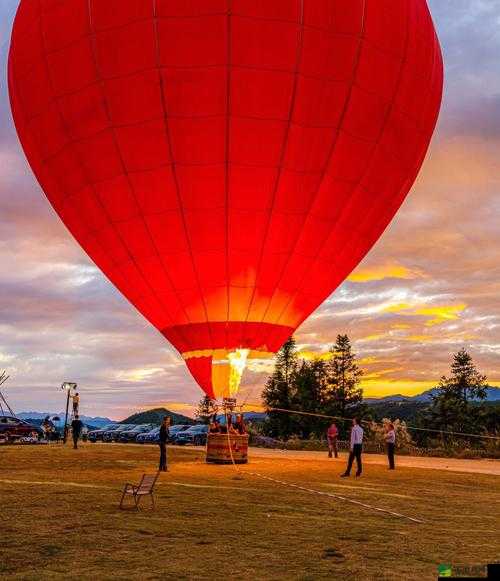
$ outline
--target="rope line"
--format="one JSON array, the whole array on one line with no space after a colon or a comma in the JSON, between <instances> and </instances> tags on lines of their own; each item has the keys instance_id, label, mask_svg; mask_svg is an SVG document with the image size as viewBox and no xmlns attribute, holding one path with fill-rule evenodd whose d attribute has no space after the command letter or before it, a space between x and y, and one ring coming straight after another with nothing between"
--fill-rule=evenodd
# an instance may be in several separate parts
<instances>
[{"instance_id":1,"label":"rope line","mask_svg":"<svg viewBox=\"0 0 500 581\"><path fill-rule=\"evenodd\" d=\"M254 472L245 472L245 473L253 475L263 479L265 479L278 484L296 489L313 494L329 497L356 505L366 509L382 513L388 514L395 517L409 520L409 521L421 524L425 523L425 521L420 519L378 507L336 494L315 490L292 483L280 480Z\"/></svg>"},{"instance_id":2,"label":"rope line","mask_svg":"<svg viewBox=\"0 0 500 581\"><path fill-rule=\"evenodd\" d=\"M405 425L408 430L414 430L438 433L441 434L456 435L468 437L474 437L484 439L500 440L500 436L496 436L486 435L467 433L445 430L433 429L413 426ZM335 419L343 421L352 421L352 418L346 417L329 415L317 413L299 411L297 410L289 410L282 408L267 408L268 411L288 413L309 416L320 417L330 419ZM361 420L361 423L368 424L376 423L380 424L380 422L373 422L365 420Z\"/></svg>"},{"instance_id":3,"label":"rope line","mask_svg":"<svg viewBox=\"0 0 500 581\"><path fill-rule=\"evenodd\" d=\"M280 485L285 486L309 493L332 498L359 506L366 509L390 515L399 518L405 519L422 525L425 521L399 513L378 507L339 495L327 492L320 491L301 486L296 484L280 480L252 471L242 471L239 466L235 463L229 431L229 428L227 431L227 439L232 465L239 477L242 477L243 473L255 476L259 478L267 480ZM227 411L225 411L226 417L227 419Z\"/></svg>"}]
</instances>

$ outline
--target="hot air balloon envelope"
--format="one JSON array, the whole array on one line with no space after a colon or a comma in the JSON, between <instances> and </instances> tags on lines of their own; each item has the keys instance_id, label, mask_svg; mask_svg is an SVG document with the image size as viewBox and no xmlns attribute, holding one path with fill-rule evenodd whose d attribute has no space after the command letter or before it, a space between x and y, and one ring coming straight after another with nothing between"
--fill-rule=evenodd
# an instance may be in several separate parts
<instances>
[{"instance_id":1,"label":"hot air balloon envelope","mask_svg":"<svg viewBox=\"0 0 500 581\"><path fill-rule=\"evenodd\" d=\"M14 120L28 161L53 207L85 251L113 283L180 352L196 380L210 397L234 395L246 360L275 352L300 324L344 280L380 236L407 195L424 158L440 107L443 75L439 44L425 0L38 0L21 0L13 29L9 60L9 87Z\"/></svg>"}]
</instances>

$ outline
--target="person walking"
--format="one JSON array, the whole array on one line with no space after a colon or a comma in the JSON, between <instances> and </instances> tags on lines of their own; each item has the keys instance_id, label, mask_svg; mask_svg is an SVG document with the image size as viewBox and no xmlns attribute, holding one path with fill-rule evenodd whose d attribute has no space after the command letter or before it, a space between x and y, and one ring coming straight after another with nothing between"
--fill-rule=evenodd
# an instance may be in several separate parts
<instances>
[{"instance_id":1,"label":"person walking","mask_svg":"<svg viewBox=\"0 0 500 581\"><path fill-rule=\"evenodd\" d=\"M363 433L363 429L360 425L360 421L357 417L352 420L353 427L352 425L350 440L350 452L346 471L340 477L349 477L353 463L355 457L356 459L357 468L356 473L356 478L362 475L362 451Z\"/></svg>"},{"instance_id":2,"label":"person walking","mask_svg":"<svg viewBox=\"0 0 500 581\"><path fill-rule=\"evenodd\" d=\"M83 424L79 418L78 414L76 414L73 419L71 424L72 432L72 437L74 446L74 449L78 449L78 441L82 432Z\"/></svg>"},{"instance_id":3,"label":"person walking","mask_svg":"<svg viewBox=\"0 0 500 581\"><path fill-rule=\"evenodd\" d=\"M338 429L335 423L331 422L333 423L328 427L327 431L328 453L328 457L332 459L332 452L336 458L338 458L338 450L337 445Z\"/></svg>"},{"instance_id":4,"label":"person walking","mask_svg":"<svg viewBox=\"0 0 500 581\"><path fill-rule=\"evenodd\" d=\"M159 471L167 471L167 454L166 447L169 434L170 417L166 416L163 419L160 429L159 436L160 458Z\"/></svg>"},{"instance_id":5,"label":"person walking","mask_svg":"<svg viewBox=\"0 0 500 581\"><path fill-rule=\"evenodd\" d=\"M395 469L395 440L396 442L395 428L393 423L387 423L386 428L385 438L387 449L387 453L390 471Z\"/></svg>"}]
</instances>

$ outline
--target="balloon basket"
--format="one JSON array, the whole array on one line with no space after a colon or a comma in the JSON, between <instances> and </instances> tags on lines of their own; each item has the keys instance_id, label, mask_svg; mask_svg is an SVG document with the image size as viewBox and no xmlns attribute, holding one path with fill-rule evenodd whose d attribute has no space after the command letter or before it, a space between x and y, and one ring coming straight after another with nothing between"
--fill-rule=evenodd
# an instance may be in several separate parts
<instances>
[{"instance_id":1,"label":"balloon basket","mask_svg":"<svg viewBox=\"0 0 500 581\"><path fill-rule=\"evenodd\" d=\"M225 464L244 464L248 462L248 434L229 434L208 434L207 440L206 459L206 463Z\"/></svg>"}]
</instances>

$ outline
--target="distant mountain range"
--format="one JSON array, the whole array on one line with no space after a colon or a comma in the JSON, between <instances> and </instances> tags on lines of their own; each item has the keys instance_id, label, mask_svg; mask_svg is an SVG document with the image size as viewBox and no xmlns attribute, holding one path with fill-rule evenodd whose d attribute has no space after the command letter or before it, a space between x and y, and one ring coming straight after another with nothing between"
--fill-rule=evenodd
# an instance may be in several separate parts
<instances>
[{"instance_id":1,"label":"distant mountain range","mask_svg":"<svg viewBox=\"0 0 500 581\"><path fill-rule=\"evenodd\" d=\"M373 404L391 402L427 402L431 401L432 397L438 393L438 388L432 388L419 394L414 396L406 396L399 394L391 395L379 398L364 398L363 401L368 404ZM500 387L488 387L486 401L500 401Z\"/></svg>"},{"instance_id":2,"label":"distant mountain range","mask_svg":"<svg viewBox=\"0 0 500 581\"><path fill-rule=\"evenodd\" d=\"M64 421L65 412L42 412L30 411L28 412L22 412L15 415L21 419L33 419L42 420L48 416L58 416ZM102 427L108 424L113 423L113 420L105 417L92 417L84 415L80 415L80 418L84 424L93 426L98 427Z\"/></svg>"},{"instance_id":3,"label":"distant mountain range","mask_svg":"<svg viewBox=\"0 0 500 581\"><path fill-rule=\"evenodd\" d=\"M167 415L171 418L173 424L187 424L191 425L197 422L193 419L187 416L169 411L165 408L155 408L142 412L136 413L121 421L121 423L140 424L160 424L163 417ZM414 396L408 396L397 394L376 398L364 398L363 402L369 405L402 403L401 404L411 403L422 404L431 401L432 396L437 393L437 388L433 388ZM30 411L16 414L18 418L25 419L42 420L47 416L59 415L63 420L65 412L53 413L55 412L42 412ZM106 417L94 417L83 415L80 417L84 424L98 428L102 427L114 421ZM500 402L500 387L491 386L487 388L487 402ZM265 420L268 415L264 412L245 412L245 419L248 421L260 422Z\"/></svg>"}]
</instances>

